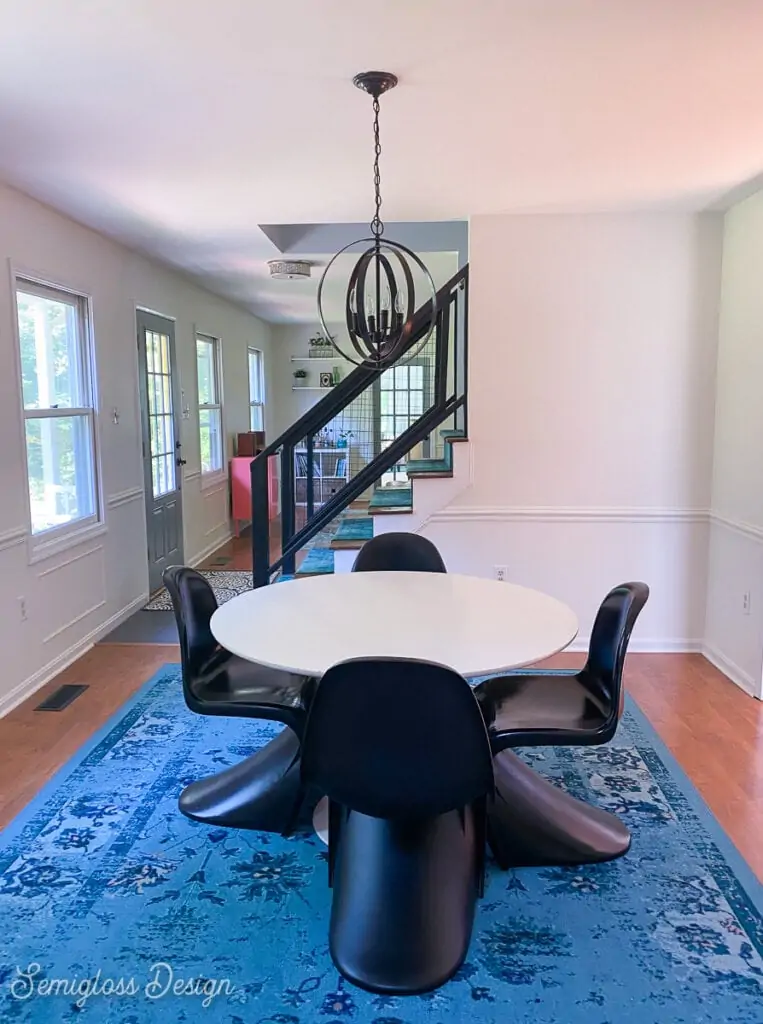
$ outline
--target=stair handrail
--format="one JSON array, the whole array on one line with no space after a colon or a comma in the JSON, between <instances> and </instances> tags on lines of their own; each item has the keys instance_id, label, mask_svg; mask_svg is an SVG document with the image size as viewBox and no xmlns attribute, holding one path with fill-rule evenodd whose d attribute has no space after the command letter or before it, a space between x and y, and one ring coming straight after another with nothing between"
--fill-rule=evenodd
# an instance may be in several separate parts
<instances>
[{"instance_id":1,"label":"stair handrail","mask_svg":"<svg viewBox=\"0 0 763 1024\"><path fill-rule=\"evenodd\" d=\"M366 387L382 374L386 368L362 365L357 367L337 384L331 388L329 393L307 411L255 457L255 461L264 460L275 454L286 444L299 441L309 434L315 434L336 416L362 393ZM419 342L424 331L429 327L432 300L430 299L414 313L411 334L400 355L404 355ZM468 285L468 263L456 272L436 293L438 310L455 288Z\"/></svg>"},{"instance_id":2,"label":"stair handrail","mask_svg":"<svg viewBox=\"0 0 763 1024\"><path fill-rule=\"evenodd\" d=\"M301 529L295 531L295 503L293 465L295 448L307 437L308 461L311 465L312 439L378 379L387 368L363 365L357 367L324 397L257 455L251 462L253 582L255 588L268 584L273 573L280 569L293 573L295 553L308 541L449 416L461 409L465 427L467 408L466 385L466 368L468 337L468 263L456 272L436 293L435 339L436 343L435 391L433 403L418 419L374 457L335 494L316 511L312 509L312 490L308 490L309 519ZM268 480L268 459L281 454L281 510L282 544L281 555L271 563L268 515L256 516L258 496L263 510L267 508ZM451 303L456 299L459 290L464 292L462 359L460 386L457 360L454 364L454 393L449 397L446 384ZM414 314L411 333L404 349L394 366L404 360L405 354L420 341L431 323L431 299Z\"/></svg>"}]
</instances>

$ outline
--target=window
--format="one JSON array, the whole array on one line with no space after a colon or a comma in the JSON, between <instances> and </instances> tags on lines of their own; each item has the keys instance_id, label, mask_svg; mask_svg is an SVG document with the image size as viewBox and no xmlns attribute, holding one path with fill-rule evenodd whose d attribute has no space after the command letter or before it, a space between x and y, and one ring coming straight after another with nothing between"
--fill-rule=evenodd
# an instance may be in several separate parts
<instances>
[{"instance_id":1,"label":"window","mask_svg":"<svg viewBox=\"0 0 763 1024\"><path fill-rule=\"evenodd\" d=\"M264 409L265 392L264 385L264 363L262 351L254 348L248 348L248 355L249 393L250 415L250 431L265 431Z\"/></svg>"},{"instance_id":2,"label":"window","mask_svg":"<svg viewBox=\"0 0 763 1024\"><path fill-rule=\"evenodd\" d=\"M223 445L219 339L197 334L196 342L199 407L200 450L202 474L218 473L223 470Z\"/></svg>"},{"instance_id":3,"label":"window","mask_svg":"<svg viewBox=\"0 0 763 1024\"><path fill-rule=\"evenodd\" d=\"M33 535L91 525L99 520L95 455L95 414L92 378L92 344L88 298L18 277L16 281L16 294L31 531Z\"/></svg>"},{"instance_id":4,"label":"window","mask_svg":"<svg viewBox=\"0 0 763 1024\"><path fill-rule=\"evenodd\" d=\"M425 399L426 383L425 365L421 361L393 367L381 374L379 383L380 391L380 431L381 449L386 448L396 438L406 430L423 414L428 403ZM408 480L404 461L392 467L382 477L382 484L403 483Z\"/></svg>"}]
</instances>

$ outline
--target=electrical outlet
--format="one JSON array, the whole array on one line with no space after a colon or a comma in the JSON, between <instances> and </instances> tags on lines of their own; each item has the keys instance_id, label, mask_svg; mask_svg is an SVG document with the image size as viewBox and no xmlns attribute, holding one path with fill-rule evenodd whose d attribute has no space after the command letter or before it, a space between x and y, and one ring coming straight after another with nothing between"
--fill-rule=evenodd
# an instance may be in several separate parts
<instances>
[{"instance_id":1,"label":"electrical outlet","mask_svg":"<svg viewBox=\"0 0 763 1024\"><path fill-rule=\"evenodd\" d=\"M745 591L742 597L742 610L744 615L750 615L751 609L751 595L750 591Z\"/></svg>"},{"instance_id":2,"label":"electrical outlet","mask_svg":"<svg viewBox=\"0 0 763 1024\"><path fill-rule=\"evenodd\" d=\"M494 568L494 577L496 581L503 582L507 582L508 578L508 567L504 565L496 565Z\"/></svg>"},{"instance_id":3,"label":"electrical outlet","mask_svg":"<svg viewBox=\"0 0 763 1024\"><path fill-rule=\"evenodd\" d=\"M19 610L20 616L20 621L27 621L27 611L26 600L24 596L19 596L18 601Z\"/></svg>"}]
</instances>

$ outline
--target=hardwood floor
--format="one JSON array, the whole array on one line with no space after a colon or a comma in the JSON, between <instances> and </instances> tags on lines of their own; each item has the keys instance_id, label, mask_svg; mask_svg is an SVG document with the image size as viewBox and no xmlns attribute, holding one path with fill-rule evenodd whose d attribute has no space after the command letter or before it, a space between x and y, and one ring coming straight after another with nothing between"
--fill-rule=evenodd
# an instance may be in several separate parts
<instances>
[{"instance_id":1,"label":"hardwood floor","mask_svg":"<svg viewBox=\"0 0 763 1024\"><path fill-rule=\"evenodd\" d=\"M625 684L759 878L763 879L763 703L745 694L699 655L633 655L628 656ZM177 646L100 644L0 721L0 826L6 825L77 750L163 663L180 660ZM34 707L61 683L89 683L89 688L71 707L59 713L35 712ZM560 655L548 664L573 667L582 663L582 655ZM240 542L231 542L233 557Z\"/></svg>"},{"instance_id":2,"label":"hardwood floor","mask_svg":"<svg viewBox=\"0 0 763 1024\"><path fill-rule=\"evenodd\" d=\"M11 712L0 720L0 749L4 752L0 764L0 827L4 827L34 796L59 768L67 762L90 736L165 663L179 661L179 648L175 645L115 645L97 645ZM60 712L37 712L33 709L57 687L66 683L84 683L90 687L70 707Z\"/></svg>"}]
</instances>

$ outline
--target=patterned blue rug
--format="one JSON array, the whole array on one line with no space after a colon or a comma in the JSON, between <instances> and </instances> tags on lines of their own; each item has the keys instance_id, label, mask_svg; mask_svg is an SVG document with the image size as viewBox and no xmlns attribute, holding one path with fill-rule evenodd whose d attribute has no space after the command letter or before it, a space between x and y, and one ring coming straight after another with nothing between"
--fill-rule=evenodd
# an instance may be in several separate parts
<instances>
[{"instance_id":1,"label":"patterned blue rug","mask_svg":"<svg viewBox=\"0 0 763 1024\"><path fill-rule=\"evenodd\" d=\"M632 704L614 743L605 748L544 750L527 755L530 762L574 794L621 814L633 831L633 850L619 862L578 869L524 869L504 874L491 868L486 896L479 906L468 962L454 980L428 997L392 998L369 995L341 981L326 952L329 907L325 847L313 836L290 838L205 827L182 818L175 804L182 785L247 756L279 728L265 723L196 717L183 706L177 666L167 666L96 736L77 762L66 767L0 839L0 1020L56 1022L275 1024L504 1024L759 1024L763 1019L763 926L761 889L641 714Z\"/></svg>"}]
</instances>

